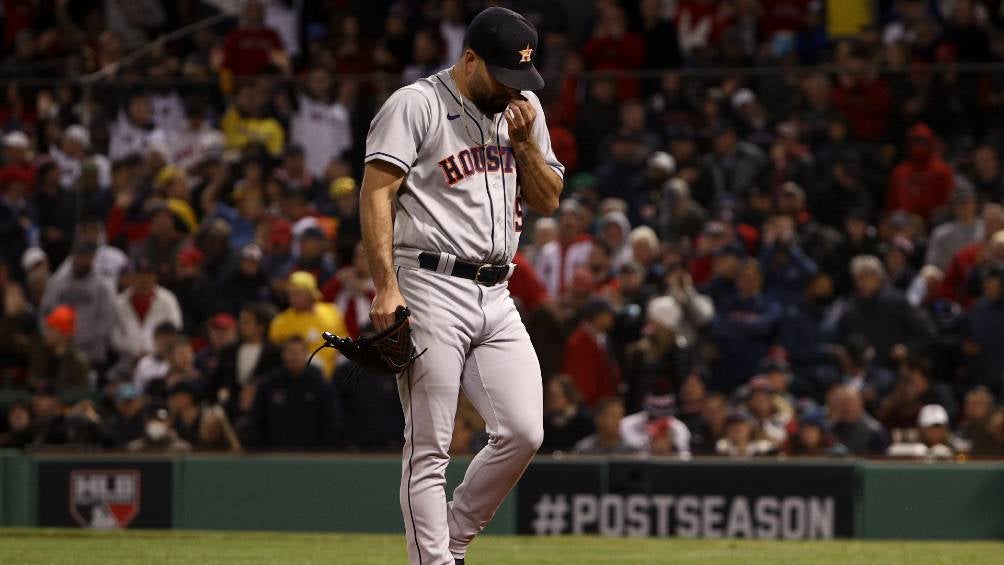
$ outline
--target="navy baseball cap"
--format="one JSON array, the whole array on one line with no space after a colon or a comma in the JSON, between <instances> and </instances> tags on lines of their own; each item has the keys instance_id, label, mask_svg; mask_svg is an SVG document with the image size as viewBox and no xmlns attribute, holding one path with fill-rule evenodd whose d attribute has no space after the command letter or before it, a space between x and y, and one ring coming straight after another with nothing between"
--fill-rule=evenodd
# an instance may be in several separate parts
<instances>
[{"instance_id":1,"label":"navy baseball cap","mask_svg":"<svg viewBox=\"0 0 1004 565\"><path fill-rule=\"evenodd\" d=\"M486 66L492 76L506 86L520 90L537 90L544 86L544 80L533 64L538 44L538 34L534 26L523 16L509 9L498 7L490 7L479 13L468 26L464 40L464 44L485 60Z\"/></svg>"}]
</instances>

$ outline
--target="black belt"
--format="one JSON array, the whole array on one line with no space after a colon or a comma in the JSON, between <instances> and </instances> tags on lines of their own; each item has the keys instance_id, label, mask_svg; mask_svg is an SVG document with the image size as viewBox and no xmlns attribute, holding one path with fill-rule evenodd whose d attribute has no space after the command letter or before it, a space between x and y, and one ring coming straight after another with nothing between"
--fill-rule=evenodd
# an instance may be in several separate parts
<instances>
[{"instance_id":1,"label":"black belt","mask_svg":"<svg viewBox=\"0 0 1004 565\"><path fill-rule=\"evenodd\" d=\"M509 273L509 265L498 265L475 263L456 259L449 275L472 280L483 286L493 286L505 281ZM419 266L424 269L438 272L441 253L421 252L418 258Z\"/></svg>"}]
</instances>

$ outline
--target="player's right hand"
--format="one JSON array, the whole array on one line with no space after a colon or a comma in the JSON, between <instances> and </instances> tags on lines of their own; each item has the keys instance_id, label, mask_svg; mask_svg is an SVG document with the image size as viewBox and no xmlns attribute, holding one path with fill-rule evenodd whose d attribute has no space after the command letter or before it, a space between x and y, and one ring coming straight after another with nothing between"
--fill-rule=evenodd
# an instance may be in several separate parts
<instances>
[{"instance_id":1,"label":"player's right hand","mask_svg":"<svg viewBox=\"0 0 1004 565\"><path fill-rule=\"evenodd\" d=\"M375 297L371 307L370 316L373 326L377 331L381 331L394 324L396 320L396 311L399 306L406 306L405 301L399 290L397 286L378 292Z\"/></svg>"}]
</instances>

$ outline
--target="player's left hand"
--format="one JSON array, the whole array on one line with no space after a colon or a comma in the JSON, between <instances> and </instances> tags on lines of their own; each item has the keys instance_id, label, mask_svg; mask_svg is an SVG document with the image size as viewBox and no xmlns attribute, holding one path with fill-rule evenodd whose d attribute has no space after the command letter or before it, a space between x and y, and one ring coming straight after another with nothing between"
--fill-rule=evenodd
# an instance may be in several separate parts
<instances>
[{"instance_id":1,"label":"player's left hand","mask_svg":"<svg viewBox=\"0 0 1004 565\"><path fill-rule=\"evenodd\" d=\"M524 99L515 99L510 102L504 113L508 124L508 130L510 141L515 144L528 141L530 140L533 126L536 115L536 111L530 102Z\"/></svg>"}]
</instances>

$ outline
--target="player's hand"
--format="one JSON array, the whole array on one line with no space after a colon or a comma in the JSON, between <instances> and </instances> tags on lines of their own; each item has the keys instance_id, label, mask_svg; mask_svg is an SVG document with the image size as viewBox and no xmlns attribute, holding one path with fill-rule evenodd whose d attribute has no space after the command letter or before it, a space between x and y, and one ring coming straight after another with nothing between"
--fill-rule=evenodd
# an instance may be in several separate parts
<instances>
[{"instance_id":1,"label":"player's hand","mask_svg":"<svg viewBox=\"0 0 1004 565\"><path fill-rule=\"evenodd\" d=\"M404 299L396 285L393 289L389 289L377 293L371 306L370 317L374 327L377 331L381 331L393 325L396 320L396 311L399 306L406 306Z\"/></svg>"},{"instance_id":2,"label":"player's hand","mask_svg":"<svg viewBox=\"0 0 1004 565\"><path fill-rule=\"evenodd\" d=\"M517 99L510 102L507 108L504 112L505 117L508 123L508 130L510 141L514 144L525 142L532 139L531 135L534 122L536 115L536 111L530 103L524 99Z\"/></svg>"}]
</instances>

